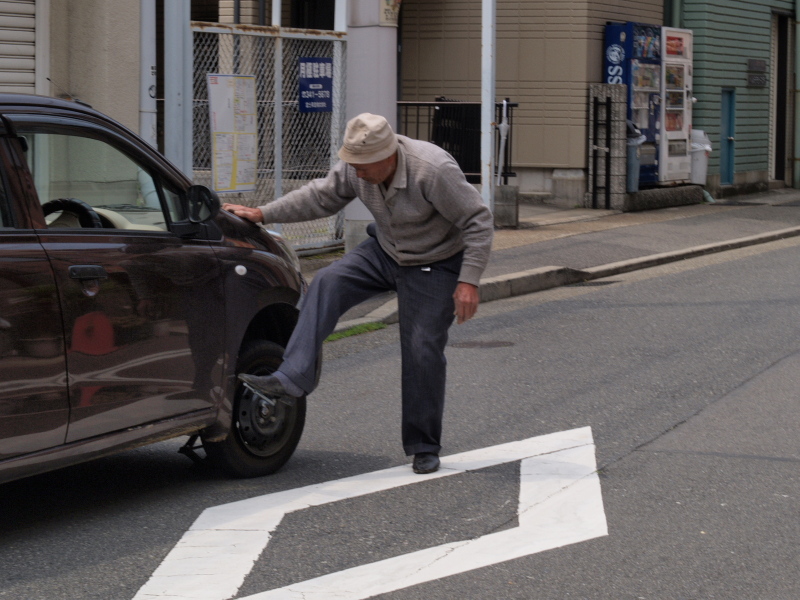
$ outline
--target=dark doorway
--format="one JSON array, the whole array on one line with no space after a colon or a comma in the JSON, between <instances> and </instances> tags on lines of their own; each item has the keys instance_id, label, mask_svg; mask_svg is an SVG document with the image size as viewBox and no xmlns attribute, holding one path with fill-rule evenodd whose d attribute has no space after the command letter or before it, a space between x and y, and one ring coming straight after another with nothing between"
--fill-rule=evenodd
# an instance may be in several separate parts
<instances>
[{"instance_id":1,"label":"dark doorway","mask_svg":"<svg viewBox=\"0 0 800 600\"><path fill-rule=\"evenodd\" d=\"M775 109L774 138L774 171L773 178L778 181L786 181L787 151L788 105L788 77L789 17L784 15L777 15L777 52L775 70L775 96L776 102Z\"/></svg>"},{"instance_id":2,"label":"dark doorway","mask_svg":"<svg viewBox=\"0 0 800 600\"><path fill-rule=\"evenodd\" d=\"M216 0L191 0L191 20L196 21L210 22L214 23L219 22L219 2Z\"/></svg>"},{"instance_id":3,"label":"dark doorway","mask_svg":"<svg viewBox=\"0 0 800 600\"><path fill-rule=\"evenodd\" d=\"M292 0L291 7L291 27L324 30L334 30L334 22L335 4L334 0Z\"/></svg>"}]
</instances>

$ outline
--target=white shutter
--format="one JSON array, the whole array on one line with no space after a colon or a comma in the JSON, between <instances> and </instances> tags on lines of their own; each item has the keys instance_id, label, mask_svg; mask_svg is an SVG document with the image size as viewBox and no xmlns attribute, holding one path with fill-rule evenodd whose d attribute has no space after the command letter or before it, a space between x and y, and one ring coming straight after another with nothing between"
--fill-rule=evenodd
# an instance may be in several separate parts
<instances>
[{"instance_id":1,"label":"white shutter","mask_svg":"<svg viewBox=\"0 0 800 600\"><path fill-rule=\"evenodd\" d=\"M36 27L35 12L35 0L18 0L12 1L0 0L0 92L12 92L35 93L35 31Z\"/></svg>"}]
</instances>

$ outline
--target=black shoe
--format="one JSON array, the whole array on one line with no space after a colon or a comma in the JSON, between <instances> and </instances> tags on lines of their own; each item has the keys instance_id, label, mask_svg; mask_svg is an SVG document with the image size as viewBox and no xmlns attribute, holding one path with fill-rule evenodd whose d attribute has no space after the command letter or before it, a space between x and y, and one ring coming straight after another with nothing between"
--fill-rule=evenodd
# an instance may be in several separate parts
<instances>
[{"instance_id":1,"label":"black shoe","mask_svg":"<svg viewBox=\"0 0 800 600\"><path fill-rule=\"evenodd\" d=\"M438 454L425 452L426 453L417 453L414 458L412 467L414 472L418 474L426 474L434 472L438 470L440 465Z\"/></svg>"},{"instance_id":2,"label":"black shoe","mask_svg":"<svg viewBox=\"0 0 800 600\"><path fill-rule=\"evenodd\" d=\"M296 397L292 396L288 394L279 380L274 375L260 376L242 373L238 375L238 379L242 382L245 387L257 395L263 397L271 404L278 400L290 406L295 406Z\"/></svg>"}]
</instances>

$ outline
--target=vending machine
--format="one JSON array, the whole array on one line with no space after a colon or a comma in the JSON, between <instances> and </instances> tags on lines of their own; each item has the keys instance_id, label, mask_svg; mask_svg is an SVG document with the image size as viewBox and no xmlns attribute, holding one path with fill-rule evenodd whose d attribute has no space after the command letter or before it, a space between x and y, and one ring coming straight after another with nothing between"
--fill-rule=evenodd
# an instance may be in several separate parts
<instances>
[{"instance_id":1,"label":"vending machine","mask_svg":"<svg viewBox=\"0 0 800 600\"><path fill-rule=\"evenodd\" d=\"M663 183L680 182L689 182L691 178L691 138L693 98L692 93L692 31L663 27L662 31L663 49L662 59L663 67L662 87L663 91L662 115L663 113L659 163L659 181Z\"/></svg>"},{"instance_id":2,"label":"vending machine","mask_svg":"<svg viewBox=\"0 0 800 600\"><path fill-rule=\"evenodd\" d=\"M640 185L651 186L660 184L689 182L691 175L691 127L692 31L638 23L607 23L604 60L606 84L626 84L628 97L627 116L646 138L640 149Z\"/></svg>"}]
</instances>

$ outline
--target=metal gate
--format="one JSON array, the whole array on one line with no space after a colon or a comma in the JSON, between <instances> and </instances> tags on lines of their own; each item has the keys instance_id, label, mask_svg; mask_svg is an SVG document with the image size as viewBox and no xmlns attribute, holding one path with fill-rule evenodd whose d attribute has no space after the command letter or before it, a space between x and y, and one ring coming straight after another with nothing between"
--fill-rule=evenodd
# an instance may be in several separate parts
<instances>
[{"instance_id":1,"label":"metal gate","mask_svg":"<svg viewBox=\"0 0 800 600\"><path fill-rule=\"evenodd\" d=\"M258 117L258 163L256 192L224 194L224 201L253 206L262 205L300 187L310 180L324 176L336 161L344 129L345 33L249 26L241 27L193 22L194 70L193 143L193 170L196 183L212 186L212 155L206 74L211 73L255 76ZM298 66L300 58L333 58L333 112L302 113L299 109L299 79ZM322 249L343 245L344 217L341 213L332 217L306 222L281 225L272 223L269 228L281 231L299 253L310 254Z\"/></svg>"}]
</instances>

